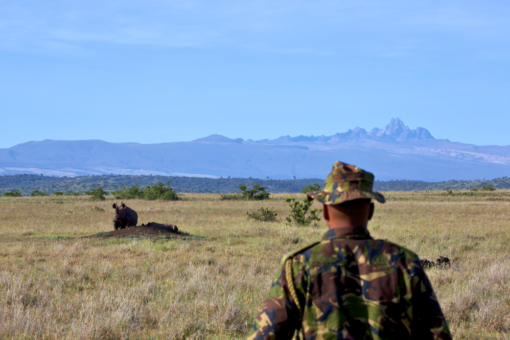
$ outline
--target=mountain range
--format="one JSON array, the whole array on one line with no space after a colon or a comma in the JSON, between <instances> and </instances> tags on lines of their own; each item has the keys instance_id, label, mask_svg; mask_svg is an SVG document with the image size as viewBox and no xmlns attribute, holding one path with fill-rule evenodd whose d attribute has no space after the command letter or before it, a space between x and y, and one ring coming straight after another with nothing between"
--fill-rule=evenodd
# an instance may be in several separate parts
<instances>
[{"instance_id":1,"label":"mountain range","mask_svg":"<svg viewBox=\"0 0 510 340\"><path fill-rule=\"evenodd\" d=\"M125 143L111 143L99 140L66 141L48 140L28 142L0 150L0 175L28 173L62 176L113 174L145 174L202 177L245 177L280 179L303 178L324 178L329 172L334 161L338 160L353 164L375 173L376 179L383 180L405 179L409 180L442 181L452 179L467 180L508 176L510 172L510 146L479 146L450 141L446 139L435 139L427 129L420 127L412 130L396 117L384 128L375 128L368 132L360 127L330 136L285 136L275 139L254 140L232 139L219 135L214 135L188 142L180 142L153 144Z\"/></svg>"}]
</instances>

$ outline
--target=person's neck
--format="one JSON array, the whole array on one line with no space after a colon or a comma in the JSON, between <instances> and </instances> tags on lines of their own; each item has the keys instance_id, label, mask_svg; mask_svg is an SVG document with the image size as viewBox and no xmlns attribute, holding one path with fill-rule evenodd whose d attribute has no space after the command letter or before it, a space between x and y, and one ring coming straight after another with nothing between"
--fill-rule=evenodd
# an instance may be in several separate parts
<instances>
[{"instance_id":1,"label":"person's neck","mask_svg":"<svg viewBox=\"0 0 510 340\"><path fill-rule=\"evenodd\" d=\"M367 220L336 220L334 221L326 221L329 229L343 228L356 227L362 227L367 228L368 222Z\"/></svg>"}]
</instances>

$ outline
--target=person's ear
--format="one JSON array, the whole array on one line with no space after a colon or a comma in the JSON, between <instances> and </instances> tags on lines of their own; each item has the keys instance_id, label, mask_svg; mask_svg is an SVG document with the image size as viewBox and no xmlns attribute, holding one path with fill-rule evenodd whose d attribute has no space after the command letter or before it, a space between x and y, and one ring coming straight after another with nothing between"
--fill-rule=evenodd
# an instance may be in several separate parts
<instances>
[{"instance_id":1,"label":"person's ear","mask_svg":"<svg viewBox=\"0 0 510 340\"><path fill-rule=\"evenodd\" d=\"M326 221L329 221L330 219L327 205L323 204L323 210L322 208L323 214L323 216Z\"/></svg>"},{"instance_id":2,"label":"person's ear","mask_svg":"<svg viewBox=\"0 0 510 340\"><path fill-rule=\"evenodd\" d=\"M368 219L369 220L371 220L373 216L375 208L375 206L373 202L371 203L370 204L369 212Z\"/></svg>"}]
</instances>

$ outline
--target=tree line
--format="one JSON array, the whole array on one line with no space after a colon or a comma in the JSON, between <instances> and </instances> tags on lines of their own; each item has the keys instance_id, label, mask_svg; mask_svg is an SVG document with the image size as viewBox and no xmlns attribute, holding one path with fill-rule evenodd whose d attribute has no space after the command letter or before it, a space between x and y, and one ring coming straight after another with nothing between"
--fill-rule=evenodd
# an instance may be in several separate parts
<instances>
[{"instance_id":1,"label":"tree line","mask_svg":"<svg viewBox=\"0 0 510 340\"><path fill-rule=\"evenodd\" d=\"M256 183L266 188L267 192L274 193L297 193L307 186L312 186L314 182L322 184L324 180L315 178L282 180L246 178L219 178L215 179L209 178L168 176L132 175L110 175L67 177L56 177L28 174L0 176L0 196L7 192L15 192L23 196L28 196L36 190L42 193L53 195L56 191L64 194L89 192L93 189L100 187L107 192L119 191L126 187L131 187L138 185L139 190L143 191L146 187L162 183L171 182L173 190L177 193L206 193L229 194L239 191L240 184L251 188ZM490 180L483 179L470 181L461 181L455 180L439 182L431 182L407 180L379 181L374 182L374 189L380 191L409 191L444 190L446 186L454 190L468 190L472 188L480 188L493 185L497 189L510 189L510 178L503 177Z\"/></svg>"}]
</instances>

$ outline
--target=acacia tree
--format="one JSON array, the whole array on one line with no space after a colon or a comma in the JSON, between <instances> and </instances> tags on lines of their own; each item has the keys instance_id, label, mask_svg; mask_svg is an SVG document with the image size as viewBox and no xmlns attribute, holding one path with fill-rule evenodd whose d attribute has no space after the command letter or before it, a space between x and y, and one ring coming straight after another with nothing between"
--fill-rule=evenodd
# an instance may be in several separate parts
<instances>
[{"instance_id":1,"label":"acacia tree","mask_svg":"<svg viewBox=\"0 0 510 340\"><path fill-rule=\"evenodd\" d=\"M317 191L320 190L321 186L315 182L311 185L308 185L303 188L300 192L305 194L313 191Z\"/></svg>"}]
</instances>

